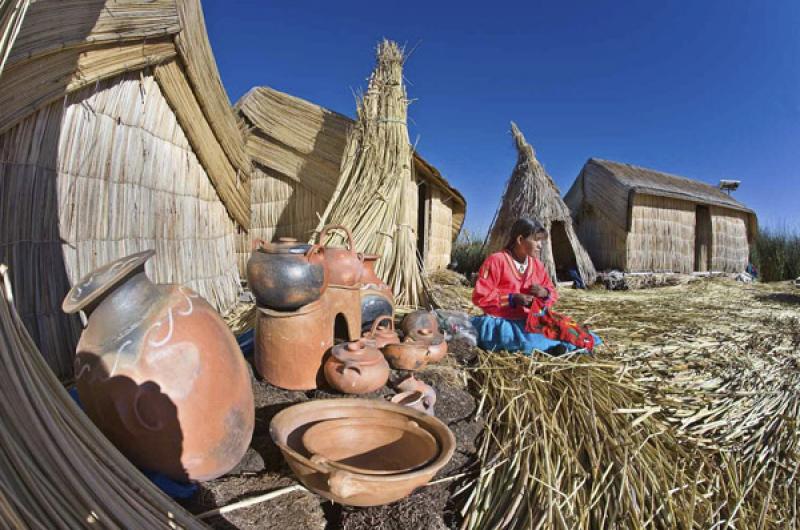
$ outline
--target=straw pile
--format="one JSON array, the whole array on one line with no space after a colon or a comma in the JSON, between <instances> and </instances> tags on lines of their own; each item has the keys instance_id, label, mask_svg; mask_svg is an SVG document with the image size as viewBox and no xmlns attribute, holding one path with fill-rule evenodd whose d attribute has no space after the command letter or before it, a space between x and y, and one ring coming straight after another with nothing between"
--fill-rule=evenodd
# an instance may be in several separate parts
<instances>
[{"instance_id":1,"label":"straw pile","mask_svg":"<svg viewBox=\"0 0 800 530\"><path fill-rule=\"evenodd\" d=\"M412 223L418 213L408 199L409 191L412 185L412 150L408 139L407 120L408 101L402 79L403 51L396 43L384 40L378 47L377 65L370 79L367 91L358 104L358 118L348 138L337 186L317 228L317 234L325 224L340 224L352 229L355 245L358 251L383 256L376 266L376 272L392 289L399 305L419 305L425 302L425 288L416 244L417 238Z\"/></svg>"},{"instance_id":2,"label":"straw pile","mask_svg":"<svg viewBox=\"0 0 800 530\"><path fill-rule=\"evenodd\" d=\"M18 528L79 528L93 526L108 528L206 528L163 494L121 455L94 426L66 392L45 363L11 304L12 298L5 266L0 266L6 290L0 289L0 520L3 526Z\"/></svg>"},{"instance_id":3,"label":"straw pile","mask_svg":"<svg viewBox=\"0 0 800 530\"><path fill-rule=\"evenodd\" d=\"M573 228L570 211L561 198L559 190L536 157L533 147L527 143L520 129L512 121L511 129L518 155L516 165L509 179L498 210L490 228L488 238L488 251L493 252L503 248L507 242L514 222L521 217L528 217L540 221L548 232L549 237L543 248L541 259L554 283L558 281L557 270L575 269L585 283L589 285L595 281L596 272L591 260L581 244Z\"/></svg>"}]
</instances>

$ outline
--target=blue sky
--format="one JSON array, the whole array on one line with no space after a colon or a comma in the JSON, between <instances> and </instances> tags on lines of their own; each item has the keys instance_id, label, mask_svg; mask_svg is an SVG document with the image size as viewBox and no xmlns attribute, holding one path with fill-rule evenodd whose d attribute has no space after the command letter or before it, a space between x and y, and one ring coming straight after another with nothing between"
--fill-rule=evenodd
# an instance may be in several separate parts
<instances>
[{"instance_id":1,"label":"blue sky","mask_svg":"<svg viewBox=\"0 0 800 530\"><path fill-rule=\"evenodd\" d=\"M735 197L757 211L761 225L800 228L800 1L780 1L554 2L498 2L469 5L463 2L282 2L205 0L203 4L210 38L221 76L232 103L253 86L265 84L351 116L356 112L353 92L364 87L374 63L375 44L384 36L414 48L404 70L412 100L410 134L421 154L438 168L468 199L466 228L482 233L487 230L517 156L508 133L510 120L516 121L564 195L589 156L636 164L716 184L721 177L743 181Z\"/></svg>"}]
</instances>

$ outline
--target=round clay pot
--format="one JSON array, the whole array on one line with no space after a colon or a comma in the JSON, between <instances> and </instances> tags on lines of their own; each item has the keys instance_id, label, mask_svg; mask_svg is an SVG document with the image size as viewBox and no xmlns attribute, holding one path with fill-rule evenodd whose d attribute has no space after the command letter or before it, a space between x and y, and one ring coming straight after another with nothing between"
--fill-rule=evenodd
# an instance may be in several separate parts
<instances>
[{"instance_id":1,"label":"round clay pot","mask_svg":"<svg viewBox=\"0 0 800 530\"><path fill-rule=\"evenodd\" d=\"M370 329L375 320L379 317L385 315L389 315L394 316L395 311L393 298L390 295L388 298L385 292L369 289L362 289L360 292L360 309L361 313L362 329L366 330Z\"/></svg>"},{"instance_id":2,"label":"round clay pot","mask_svg":"<svg viewBox=\"0 0 800 530\"><path fill-rule=\"evenodd\" d=\"M372 392L384 386L388 380L390 369L388 364L382 353L365 339L340 344L333 347L330 355L324 365L325 378L332 387L341 392L351 394L360 394Z\"/></svg>"},{"instance_id":3,"label":"round clay pot","mask_svg":"<svg viewBox=\"0 0 800 530\"><path fill-rule=\"evenodd\" d=\"M421 467L430 462L437 456L439 449L435 438L415 421L407 418L345 418L319 422L307 430L302 437L303 444L314 462L328 464L333 467L352 472L376 475L384 475L408 472Z\"/></svg>"},{"instance_id":4,"label":"round clay pot","mask_svg":"<svg viewBox=\"0 0 800 530\"><path fill-rule=\"evenodd\" d=\"M291 238L280 238L277 243L270 244L258 239L253 242L254 249L247 263L247 282L259 306L282 311L293 311L319 299L327 286L327 276L320 246L301 244Z\"/></svg>"},{"instance_id":5,"label":"round clay pot","mask_svg":"<svg viewBox=\"0 0 800 530\"><path fill-rule=\"evenodd\" d=\"M374 320L370 331L361 336L374 342L376 347L380 349L389 344L393 344L400 343L400 339L394 328L394 321L391 315L384 315ZM382 324L388 322L388 326Z\"/></svg>"},{"instance_id":6,"label":"round clay pot","mask_svg":"<svg viewBox=\"0 0 800 530\"><path fill-rule=\"evenodd\" d=\"M392 368L404 370L418 370L424 368L428 363L428 347L427 343L414 341L413 339L407 337L403 342L386 345L382 350L384 355L389 362Z\"/></svg>"},{"instance_id":7,"label":"round clay pot","mask_svg":"<svg viewBox=\"0 0 800 530\"><path fill-rule=\"evenodd\" d=\"M78 344L75 364L77 390L85 412L117 448L139 467L160 472L176 480L211 480L227 472L237 464L247 449L254 429L254 402L249 371L234 336L215 310L201 297L188 288L176 285L154 285L145 275L145 262L155 253L151 250L126 257L101 267L80 280L65 297L62 307L67 314L83 310L89 317Z\"/></svg>"},{"instance_id":8,"label":"round clay pot","mask_svg":"<svg viewBox=\"0 0 800 530\"><path fill-rule=\"evenodd\" d=\"M417 341L428 343L428 351L429 355L428 359L428 363L435 363L441 361L446 355L448 351L448 346L443 334L434 332L434 331L428 328L421 328L416 331L415 337Z\"/></svg>"},{"instance_id":9,"label":"round clay pot","mask_svg":"<svg viewBox=\"0 0 800 530\"><path fill-rule=\"evenodd\" d=\"M326 498L341 504L357 506L374 506L394 502L410 494L414 489L427 483L452 457L455 447L455 438L446 425L437 419L410 408L379 400L345 399L314 400L291 406L279 412L270 422L270 435L283 454L297 478L303 485ZM386 475L349 472L321 462L314 462L302 442L302 433L319 422L341 418L378 419L411 419L435 438L439 451L434 460L412 471Z\"/></svg>"},{"instance_id":10,"label":"round clay pot","mask_svg":"<svg viewBox=\"0 0 800 530\"><path fill-rule=\"evenodd\" d=\"M355 252L353 239L350 230L341 225L328 225L322 231L320 235L320 241L324 241L329 232L338 229L344 231L347 237L347 248L341 248L324 246L323 251L324 261L328 276L328 280L330 284L349 287L357 285L362 275L363 270L362 255Z\"/></svg>"},{"instance_id":11,"label":"round clay pot","mask_svg":"<svg viewBox=\"0 0 800 530\"><path fill-rule=\"evenodd\" d=\"M382 292L389 298L393 298L393 294L390 287L378 276L375 270L375 265L382 256L371 254L360 254L363 264L362 274L360 280L363 289L371 289Z\"/></svg>"},{"instance_id":12,"label":"round clay pot","mask_svg":"<svg viewBox=\"0 0 800 530\"><path fill-rule=\"evenodd\" d=\"M439 333L438 321L435 314L431 311L419 310L410 313L405 316L401 324L401 328L405 336L410 336L416 340L420 338L418 335L418 330L425 329L431 330L434 334Z\"/></svg>"},{"instance_id":13,"label":"round clay pot","mask_svg":"<svg viewBox=\"0 0 800 530\"><path fill-rule=\"evenodd\" d=\"M408 391L401 392L391 397L390 402L409 407L429 415L434 415L434 408L435 398L432 399L420 390L410 390Z\"/></svg>"}]
</instances>

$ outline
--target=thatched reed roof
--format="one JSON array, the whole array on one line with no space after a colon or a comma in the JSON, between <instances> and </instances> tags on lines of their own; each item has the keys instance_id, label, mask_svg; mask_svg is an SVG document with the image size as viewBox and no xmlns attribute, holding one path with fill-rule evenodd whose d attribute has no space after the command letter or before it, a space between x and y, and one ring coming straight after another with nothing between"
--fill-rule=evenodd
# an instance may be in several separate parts
<instances>
[{"instance_id":1,"label":"thatched reed roof","mask_svg":"<svg viewBox=\"0 0 800 530\"><path fill-rule=\"evenodd\" d=\"M489 230L488 245L490 253L500 249L506 244L514 222L521 217L535 218L542 223L550 236L547 243L543 249L541 258L552 280L557 281L556 271L562 264L555 261L556 245L561 245L574 254L575 265L578 273L586 284L594 283L596 275L595 268L574 231L570 211L562 199L558 188L536 157L533 147L528 143L516 124L511 122L511 130L518 156L516 164L509 179L497 213ZM553 226L555 222L562 223L567 241L554 240Z\"/></svg>"},{"instance_id":2,"label":"thatched reed roof","mask_svg":"<svg viewBox=\"0 0 800 530\"><path fill-rule=\"evenodd\" d=\"M160 86L231 217L244 228L249 225L249 183L250 163L236 119L220 79L207 36L199 0L63 0L38 0L30 3L0 79L0 135L40 108L82 88L124 73L158 65L156 72Z\"/></svg>"},{"instance_id":3,"label":"thatched reed roof","mask_svg":"<svg viewBox=\"0 0 800 530\"><path fill-rule=\"evenodd\" d=\"M593 158L589 158L584 167L584 171L600 170L609 175L630 192L649 195L668 197L703 204L719 206L753 214L753 211L717 187L703 182L687 178L629 164Z\"/></svg>"},{"instance_id":4,"label":"thatched reed roof","mask_svg":"<svg viewBox=\"0 0 800 530\"><path fill-rule=\"evenodd\" d=\"M297 182L326 202L330 199L339 179L339 172L349 129L354 123L353 119L302 99L268 87L255 87L244 95L235 105L250 127L251 134L247 140L247 148L256 165L283 178ZM465 198L436 169L415 152L414 157L414 169L417 176L444 191L453 210L453 238L457 235L463 223L466 206Z\"/></svg>"}]
</instances>

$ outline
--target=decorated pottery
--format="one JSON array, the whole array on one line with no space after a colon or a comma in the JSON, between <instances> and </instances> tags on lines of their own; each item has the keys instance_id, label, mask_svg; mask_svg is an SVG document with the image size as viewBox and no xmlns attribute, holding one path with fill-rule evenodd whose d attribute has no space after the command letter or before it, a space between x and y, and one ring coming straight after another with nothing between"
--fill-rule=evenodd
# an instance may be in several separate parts
<instances>
[{"instance_id":1,"label":"decorated pottery","mask_svg":"<svg viewBox=\"0 0 800 530\"><path fill-rule=\"evenodd\" d=\"M353 239L350 230L341 225L328 225L322 231L320 235L320 241L324 241L330 231L337 230L341 230L346 234L347 242L347 248L342 248L325 246L323 250L324 261L328 276L329 283L333 285L346 286L353 286L358 285L363 272L362 255L355 252Z\"/></svg>"},{"instance_id":2,"label":"decorated pottery","mask_svg":"<svg viewBox=\"0 0 800 530\"><path fill-rule=\"evenodd\" d=\"M389 378L390 372L389 365L380 350L375 347L374 343L365 339L344 343L334 346L324 366L325 378L332 387L341 392L351 394L360 394L372 392L384 386Z\"/></svg>"},{"instance_id":3,"label":"decorated pottery","mask_svg":"<svg viewBox=\"0 0 800 530\"><path fill-rule=\"evenodd\" d=\"M414 489L427 483L452 457L455 447L455 439L449 428L437 419L410 408L379 400L347 398L309 401L291 406L279 412L271 421L270 434L299 481L306 487L328 499L342 504L358 506L373 506L394 502L410 494ZM315 425L332 420L354 418L364 421L399 420L412 420L435 439L438 451L434 459L418 468L410 471L387 474L378 474L344 470L313 457L303 444L303 434Z\"/></svg>"},{"instance_id":4,"label":"decorated pottery","mask_svg":"<svg viewBox=\"0 0 800 530\"><path fill-rule=\"evenodd\" d=\"M391 315L384 315L374 319L370 332L366 332L361 336L374 342L376 347L380 349L389 344L395 343L399 343L400 339L394 327L394 321Z\"/></svg>"},{"instance_id":5,"label":"decorated pottery","mask_svg":"<svg viewBox=\"0 0 800 530\"><path fill-rule=\"evenodd\" d=\"M375 475L386 475L408 472L421 467L430 462L437 456L439 449L435 438L414 420L399 417L397 418L345 418L322 421L312 426L303 434L302 441L305 448L311 455L312 461L352 472Z\"/></svg>"},{"instance_id":6,"label":"decorated pottery","mask_svg":"<svg viewBox=\"0 0 800 530\"><path fill-rule=\"evenodd\" d=\"M428 363L428 344L421 341L416 341L409 337L407 337L400 343L387 344L382 350L385 356L392 368L403 370L419 370L425 367Z\"/></svg>"},{"instance_id":7,"label":"decorated pottery","mask_svg":"<svg viewBox=\"0 0 800 530\"><path fill-rule=\"evenodd\" d=\"M254 249L247 263L247 276L248 284L256 299L258 305L276 310L293 311L319 299L327 286L327 274L320 246L316 245L301 244L291 238L280 238L277 243L270 244L258 239L253 242Z\"/></svg>"},{"instance_id":8,"label":"decorated pottery","mask_svg":"<svg viewBox=\"0 0 800 530\"><path fill-rule=\"evenodd\" d=\"M111 442L137 466L162 473L176 480L211 480L227 472L237 464L247 449L254 429L254 403L249 371L234 337L222 319L205 300L188 288L176 285L154 285L145 275L145 263L155 252L151 250L128 256L99 268L83 278L69 291L61 307L67 314L82 310L89 318L78 344L75 365L77 390L86 413Z\"/></svg>"}]
</instances>

